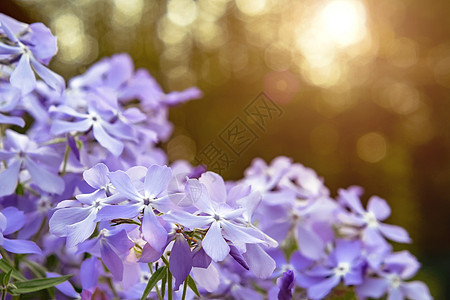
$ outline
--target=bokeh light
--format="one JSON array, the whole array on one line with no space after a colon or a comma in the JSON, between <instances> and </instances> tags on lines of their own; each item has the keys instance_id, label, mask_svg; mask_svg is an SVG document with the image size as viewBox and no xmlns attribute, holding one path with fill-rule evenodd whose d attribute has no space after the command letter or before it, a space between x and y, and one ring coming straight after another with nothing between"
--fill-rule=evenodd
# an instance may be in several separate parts
<instances>
[{"instance_id":1,"label":"bokeh light","mask_svg":"<svg viewBox=\"0 0 450 300\"><path fill-rule=\"evenodd\" d=\"M357 153L360 158L365 161L371 163L375 163L380 161L386 156L387 150L387 143L383 135L377 132L370 132L360 137L357 142Z\"/></svg>"},{"instance_id":2,"label":"bokeh light","mask_svg":"<svg viewBox=\"0 0 450 300\"><path fill-rule=\"evenodd\" d=\"M366 14L364 6L360 1L354 0L333 0L326 5L317 17L318 26L322 29L318 29L328 36L328 40L330 40L341 46L347 46L361 40L366 33L365 23L366 21Z\"/></svg>"}]
</instances>

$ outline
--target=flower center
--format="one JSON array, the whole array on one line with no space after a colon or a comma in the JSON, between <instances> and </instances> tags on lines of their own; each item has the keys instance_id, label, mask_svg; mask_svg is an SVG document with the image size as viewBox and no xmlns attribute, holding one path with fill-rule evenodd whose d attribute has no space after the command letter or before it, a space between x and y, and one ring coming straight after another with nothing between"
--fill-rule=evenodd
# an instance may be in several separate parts
<instances>
[{"instance_id":1,"label":"flower center","mask_svg":"<svg viewBox=\"0 0 450 300\"><path fill-rule=\"evenodd\" d=\"M393 289L394 289L398 288L401 284L402 280L401 279L398 275L393 275L390 279L390 284Z\"/></svg>"},{"instance_id":2,"label":"flower center","mask_svg":"<svg viewBox=\"0 0 450 300\"><path fill-rule=\"evenodd\" d=\"M363 215L364 220L368 226L369 227L377 227L378 225L378 220L377 220L375 215L371 212L368 212Z\"/></svg>"},{"instance_id":3,"label":"flower center","mask_svg":"<svg viewBox=\"0 0 450 300\"><path fill-rule=\"evenodd\" d=\"M37 208L39 212L44 213L51 209L52 209L53 206L50 200L46 197L42 197L38 202L37 204Z\"/></svg>"},{"instance_id":4,"label":"flower center","mask_svg":"<svg viewBox=\"0 0 450 300\"><path fill-rule=\"evenodd\" d=\"M350 270L350 266L349 263L343 262L342 262L338 264L338 265L334 270L335 274L339 276L343 276L347 274Z\"/></svg>"}]
</instances>

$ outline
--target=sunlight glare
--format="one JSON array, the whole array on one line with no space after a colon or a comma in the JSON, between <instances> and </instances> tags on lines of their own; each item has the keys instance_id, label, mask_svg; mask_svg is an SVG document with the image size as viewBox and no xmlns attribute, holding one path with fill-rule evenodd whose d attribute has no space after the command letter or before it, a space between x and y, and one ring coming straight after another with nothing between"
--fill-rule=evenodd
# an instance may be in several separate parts
<instances>
[{"instance_id":1,"label":"sunlight glare","mask_svg":"<svg viewBox=\"0 0 450 300\"><path fill-rule=\"evenodd\" d=\"M365 34L366 30L365 26L366 20L366 13L363 5L358 0L333 0L327 4L319 14L318 17L318 22L323 29L325 34L337 44L341 46L347 46L355 43L361 40Z\"/></svg>"}]
</instances>

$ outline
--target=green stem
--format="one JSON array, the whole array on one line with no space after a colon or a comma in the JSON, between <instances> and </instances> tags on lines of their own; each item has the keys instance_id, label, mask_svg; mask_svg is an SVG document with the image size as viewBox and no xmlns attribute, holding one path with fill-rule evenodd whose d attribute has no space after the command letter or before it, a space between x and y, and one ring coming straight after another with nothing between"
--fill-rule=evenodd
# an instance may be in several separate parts
<instances>
[{"instance_id":1,"label":"green stem","mask_svg":"<svg viewBox=\"0 0 450 300\"><path fill-rule=\"evenodd\" d=\"M188 278L186 278L184 282L182 297L182 300L185 300L187 291L188 282Z\"/></svg>"},{"instance_id":2,"label":"green stem","mask_svg":"<svg viewBox=\"0 0 450 300\"><path fill-rule=\"evenodd\" d=\"M9 258L9 254L1 247L0 248L0 253L3 259L5 259L12 267L13 265L13 263L10 257Z\"/></svg>"},{"instance_id":3,"label":"green stem","mask_svg":"<svg viewBox=\"0 0 450 300\"><path fill-rule=\"evenodd\" d=\"M155 285L155 289L159 300L163 300L163 297L162 297L158 287L159 286ZM150 263L148 263L148 266L151 274L153 275L152 264Z\"/></svg>"},{"instance_id":4,"label":"green stem","mask_svg":"<svg viewBox=\"0 0 450 300\"><path fill-rule=\"evenodd\" d=\"M70 149L69 145L67 143L64 155L64 160L63 165L62 176L64 176L66 172L67 163L69 155Z\"/></svg>"},{"instance_id":5,"label":"green stem","mask_svg":"<svg viewBox=\"0 0 450 300\"><path fill-rule=\"evenodd\" d=\"M172 275L169 268L169 262L162 254L161 258L167 267L168 275L168 300L172 300L173 298L173 292L172 279Z\"/></svg>"},{"instance_id":6,"label":"green stem","mask_svg":"<svg viewBox=\"0 0 450 300\"><path fill-rule=\"evenodd\" d=\"M119 297L113 285L112 281L110 277L106 277L106 280L109 287L113 294L114 298L115 299L119 299Z\"/></svg>"},{"instance_id":7,"label":"green stem","mask_svg":"<svg viewBox=\"0 0 450 300\"><path fill-rule=\"evenodd\" d=\"M169 269L169 268L167 269L168 273L168 300L172 300L173 298L173 292L172 279L172 275Z\"/></svg>"},{"instance_id":8,"label":"green stem","mask_svg":"<svg viewBox=\"0 0 450 300\"><path fill-rule=\"evenodd\" d=\"M20 254L16 254L14 258L14 268L17 270L19 270L19 267L20 261L24 255Z\"/></svg>"},{"instance_id":9,"label":"green stem","mask_svg":"<svg viewBox=\"0 0 450 300\"><path fill-rule=\"evenodd\" d=\"M44 217L38 230L34 236L33 236L32 240L37 242L39 237L42 230L45 227L46 223L46 217Z\"/></svg>"},{"instance_id":10,"label":"green stem","mask_svg":"<svg viewBox=\"0 0 450 300\"><path fill-rule=\"evenodd\" d=\"M112 292L113 293L114 299L119 299L118 293L117 292L114 287L114 286L110 277L106 276L104 277L105 279L107 284ZM108 270L105 264L103 264L103 268L105 271L109 271Z\"/></svg>"},{"instance_id":11,"label":"green stem","mask_svg":"<svg viewBox=\"0 0 450 300\"><path fill-rule=\"evenodd\" d=\"M2 295L1 299L4 300L6 299L6 287L4 287L2 291Z\"/></svg>"},{"instance_id":12,"label":"green stem","mask_svg":"<svg viewBox=\"0 0 450 300\"><path fill-rule=\"evenodd\" d=\"M161 258L166 266L169 268L169 263L167 259L163 256L161 256Z\"/></svg>"}]
</instances>

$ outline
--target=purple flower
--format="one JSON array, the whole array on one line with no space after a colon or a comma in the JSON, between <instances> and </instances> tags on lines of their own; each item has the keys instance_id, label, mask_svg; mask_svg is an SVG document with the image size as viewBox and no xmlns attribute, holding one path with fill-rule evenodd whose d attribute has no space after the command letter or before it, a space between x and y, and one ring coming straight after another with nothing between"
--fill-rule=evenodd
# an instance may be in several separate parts
<instances>
[{"instance_id":1,"label":"purple flower","mask_svg":"<svg viewBox=\"0 0 450 300\"><path fill-rule=\"evenodd\" d=\"M178 290L180 286L189 274L193 266L193 255L187 242L183 235L177 233L171 252L169 262L169 267L171 272L176 279L175 284L174 290Z\"/></svg>"},{"instance_id":2,"label":"purple flower","mask_svg":"<svg viewBox=\"0 0 450 300\"><path fill-rule=\"evenodd\" d=\"M18 61L10 77L10 81L12 86L19 89L25 95L33 91L36 86L36 79L32 69L50 86L61 93L65 84L63 78L46 67L45 66L57 52L56 39L51 33L50 30L41 23L36 23L29 25L19 22L7 16L0 14L0 21L1 27L0 34L5 35L9 40L4 42L0 42L0 55L5 55L12 61Z\"/></svg>"},{"instance_id":3,"label":"purple flower","mask_svg":"<svg viewBox=\"0 0 450 300\"><path fill-rule=\"evenodd\" d=\"M411 240L406 230L399 226L381 223L390 216L391 212L390 208L385 200L373 195L369 200L366 211L362 206L356 189L345 190L341 189L339 192L339 197L343 204L350 208L354 214L341 213L341 217L349 223L358 226L363 226L362 231L362 240L369 245L382 245L386 244L383 236L391 240L402 243L410 243Z\"/></svg>"},{"instance_id":4,"label":"purple flower","mask_svg":"<svg viewBox=\"0 0 450 300\"><path fill-rule=\"evenodd\" d=\"M25 222L25 218L24 213L20 211L14 207L7 207L0 212L0 246L6 250L13 253L21 253L38 254L42 254L40 249L34 242L26 240L14 239L9 239L4 236L9 235L21 229Z\"/></svg>"},{"instance_id":5,"label":"purple flower","mask_svg":"<svg viewBox=\"0 0 450 300\"><path fill-rule=\"evenodd\" d=\"M206 253L215 261L221 261L230 253L230 248L225 238L231 241L238 248L248 243L264 243L264 240L260 239L257 230L242 225L242 215L246 209L242 208L235 209L226 203L227 198L227 194L223 180L220 176L211 172L208 172L203 174L200 180L208 184L209 190L205 184L195 179L188 179L186 186L186 194L201 215L193 215L184 211L178 210L172 211L164 216L168 220L180 224L191 229L198 228L208 227L208 230L202 241L202 246Z\"/></svg>"},{"instance_id":6,"label":"purple flower","mask_svg":"<svg viewBox=\"0 0 450 300\"><path fill-rule=\"evenodd\" d=\"M116 218L131 218L136 217L143 210L142 225L141 227L144 238L154 250L158 252L166 246L166 242L168 235L167 231L160 222L159 217L155 215L154 209L160 212L166 212L171 209L173 205L171 197L178 197L174 194L167 194L167 187L172 177L172 173L170 168L166 166L151 165L147 170L144 182L138 181L133 182L128 174L122 171L110 172L109 177L116 191L131 202L126 205L110 205L103 207L99 214L99 220L110 220ZM135 185L139 185L139 190Z\"/></svg>"},{"instance_id":7,"label":"purple flower","mask_svg":"<svg viewBox=\"0 0 450 300\"><path fill-rule=\"evenodd\" d=\"M321 278L319 282L313 285L308 288L308 296L313 299L321 299L327 295L335 286L339 284L343 278L345 285L356 285L361 284L363 280L362 273L362 269L363 261L360 256L362 248L361 243L357 241L338 240L336 243L336 247L330 255L324 265L318 265L311 270L304 273L317 279Z\"/></svg>"},{"instance_id":8,"label":"purple flower","mask_svg":"<svg viewBox=\"0 0 450 300\"><path fill-rule=\"evenodd\" d=\"M291 300L292 298L293 290L295 282L295 278L294 273L292 270L287 270L289 271L284 272L282 276L282 277L277 279L277 285L279 288L278 299L281 300Z\"/></svg>"},{"instance_id":9,"label":"purple flower","mask_svg":"<svg viewBox=\"0 0 450 300\"><path fill-rule=\"evenodd\" d=\"M416 274L420 266L415 257L413 257L408 251L401 251L403 252L394 253L386 257L382 269L376 272L376 276L366 277L363 283L356 288L357 294L361 297L380 298L387 293L388 295L388 299L399 300L405 299L422 300L432 299L428 288L423 282L417 281L405 282Z\"/></svg>"},{"instance_id":10,"label":"purple flower","mask_svg":"<svg viewBox=\"0 0 450 300\"><path fill-rule=\"evenodd\" d=\"M110 110L101 109L98 104L93 103L88 106L88 113L81 113L68 106L64 105L56 107L50 107L49 111L53 113L59 113L74 118L74 121L69 121L58 119L54 120L51 129L52 133L56 135L72 132L85 132L91 129L96 140L105 148L118 157L122 152L124 147L123 142L118 139L121 138L130 138L130 135L127 136L127 129L122 128L119 123L110 123L110 121L114 116L113 112Z\"/></svg>"},{"instance_id":11,"label":"purple flower","mask_svg":"<svg viewBox=\"0 0 450 300\"><path fill-rule=\"evenodd\" d=\"M55 212L52 216L49 222L50 232L61 237L67 237L67 243L68 247L72 247L84 241L91 236L95 229L97 222L97 215L100 209L112 201L117 200L113 197L108 198L107 193L109 181L107 175L109 171L104 164L98 164L83 173L84 180L92 187L96 189L94 192L87 194L80 194L76 196L76 200L67 200L59 203Z\"/></svg>"},{"instance_id":12,"label":"purple flower","mask_svg":"<svg viewBox=\"0 0 450 300\"><path fill-rule=\"evenodd\" d=\"M245 177L243 181L252 187L252 191L257 191L261 193L263 203L271 206L276 205L291 205L295 199L295 192L287 189L280 189L278 186L282 178L288 173L292 163L291 159L284 157L278 157L273 160L269 167L262 159L254 159L250 168L245 171Z\"/></svg>"},{"instance_id":13,"label":"purple flower","mask_svg":"<svg viewBox=\"0 0 450 300\"><path fill-rule=\"evenodd\" d=\"M90 240L85 241L78 246L78 251L90 253L101 258L103 262L117 281L122 281L124 268L122 262L122 258L128 254L130 250L134 245L127 235L126 231L117 227L115 230L102 229L97 237Z\"/></svg>"},{"instance_id":14,"label":"purple flower","mask_svg":"<svg viewBox=\"0 0 450 300\"><path fill-rule=\"evenodd\" d=\"M9 195L15 191L19 177L19 174L23 166L28 171L34 184L44 191L49 193L60 194L64 191L65 183L60 177L48 169L54 169L58 167L61 161L60 157L54 150L49 147L40 147L26 136L8 129L6 132L5 149L0 151L0 159L5 159L7 162L7 168L0 173L0 196Z\"/></svg>"},{"instance_id":15,"label":"purple flower","mask_svg":"<svg viewBox=\"0 0 450 300\"><path fill-rule=\"evenodd\" d=\"M17 89L8 84L0 83L0 93L1 97L0 104L0 124L13 124L22 127L26 124L21 117L13 116L8 116L1 113L7 113L13 111L16 107L20 99L21 93L20 95L20 90Z\"/></svg>"}]
</instances>

